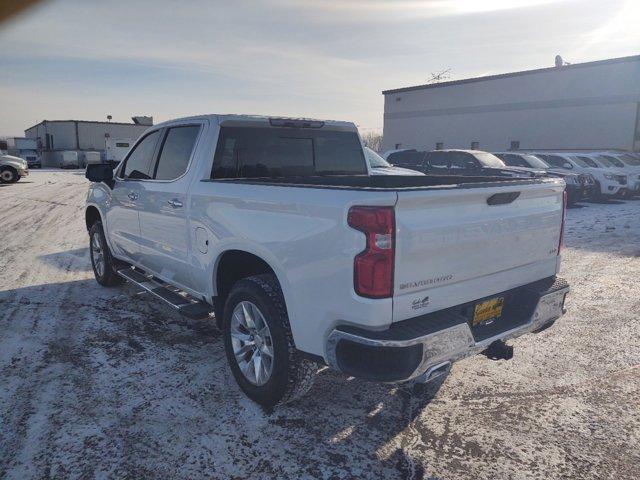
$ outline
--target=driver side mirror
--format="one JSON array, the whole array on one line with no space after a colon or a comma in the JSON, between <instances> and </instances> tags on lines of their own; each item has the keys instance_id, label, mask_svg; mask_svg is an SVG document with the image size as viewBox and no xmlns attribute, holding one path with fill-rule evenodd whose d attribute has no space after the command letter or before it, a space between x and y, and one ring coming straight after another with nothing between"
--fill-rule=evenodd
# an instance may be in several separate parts
<instances>
[{"instance_id":1,"label":"driver side mirror","mask_svg":"<svg viewBox=\"0 0 640 480\"><path fill-rule=\"evenodd\" d=\"M572 169L573 167L572 163L566 162L563 164L563 168L568 169Z\"/></svg>"},{"instance_id":2,"label":"driver side mirror","mask_svg":"<svg viewBox=\"0 0 640 480\"><path fill-rule=\"evenodd\" d=\"M114 185L114 176L113 167L109 164L88 164L86 170L85 177L92 182L102 182L106 184L112 189Z\"/></svg>"}]
</instances>

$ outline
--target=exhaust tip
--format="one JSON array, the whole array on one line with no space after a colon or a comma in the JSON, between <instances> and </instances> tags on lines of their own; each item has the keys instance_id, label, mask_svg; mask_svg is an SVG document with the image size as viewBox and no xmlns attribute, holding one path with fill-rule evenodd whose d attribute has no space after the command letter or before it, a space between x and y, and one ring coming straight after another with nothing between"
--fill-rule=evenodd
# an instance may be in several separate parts
<instances>
[{"instance_id":1,"label":"exhaust tip","mask_svg":"<svg viewBox=\"0 0 640 480\"><path fill-rule=\"evenodd\" d=\"M451 368L451 363L452 362L448 361L431 367L424 373L415 379L415 383L426 383L435 380L435 379L448 374Z\"/></svg>"}]
</instances>

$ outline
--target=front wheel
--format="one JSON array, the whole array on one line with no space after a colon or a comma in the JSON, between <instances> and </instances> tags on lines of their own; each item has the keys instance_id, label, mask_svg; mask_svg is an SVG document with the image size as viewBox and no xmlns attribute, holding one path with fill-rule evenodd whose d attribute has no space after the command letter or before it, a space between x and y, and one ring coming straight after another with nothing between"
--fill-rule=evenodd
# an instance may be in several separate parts
<instances>
[{"instance_id":1,"label":"front wheel","mask_svg":"<svg viewBox=\"0 0 640 480\"><path fill-rule=\"evenodd\" d=\"M10 167L7 167L0 170L0 181L3 183L16 183L20 178L16 170Z\"/></svg>"},{"instance_id":2,"label":"front wheel","mask_svg":"<svg viewBox=\"0 0 640 480\"><path fill-rule=\"evenodd\" d=\"M108 247L101 222L98 221L93 224L89 232L90 240L90 253L91 261L95 277L97 281L100 285L109 287L122 284L125 280L116 273L116 261L112 256Z\"/></svg>"},{"instance_id":3,"label":"front wheel","mask_svg":"<svg viewBox=\"0 0 640 480\"><path fill-rule=\"evenodd\" d=\"M234 285L225 304L223 318L223 335L226 353L233 374L239 386L248 397L263 406L270 407L292 401L305 394L312 385L317 366L312 362L302 357L294 344L283 296L277 281L273 275L258 275L241 280Z\"/></svg>"}]
</instances>

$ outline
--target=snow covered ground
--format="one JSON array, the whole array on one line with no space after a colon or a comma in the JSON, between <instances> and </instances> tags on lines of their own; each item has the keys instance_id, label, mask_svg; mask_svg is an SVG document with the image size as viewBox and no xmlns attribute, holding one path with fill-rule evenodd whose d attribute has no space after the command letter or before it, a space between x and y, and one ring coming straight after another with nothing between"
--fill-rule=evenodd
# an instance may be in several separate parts
<instances>
[{"instance_id":1,"label":"snow covered ground","mask_svg":"<svg viewBox=\"0 0 640 480\"><path fill-rule=\"evenodd\" d=\"M102 288L92 278L82 211L87 184L81 172L36 171L16 185L0 185L0 478L317 478L602 478L633 479L640 475L640 200L614 204L589 204L569 211L562 273L572 285L567 315L552 329L514 341L514 360L493 362L479 356L457 363L440 391L412 395L404 388L366 383L323 370L308 396L292 405L267 413L246 399L235 385L227 365L219 332L208 322L188 320L130 287Z\"/></svg>"}]
</instances>

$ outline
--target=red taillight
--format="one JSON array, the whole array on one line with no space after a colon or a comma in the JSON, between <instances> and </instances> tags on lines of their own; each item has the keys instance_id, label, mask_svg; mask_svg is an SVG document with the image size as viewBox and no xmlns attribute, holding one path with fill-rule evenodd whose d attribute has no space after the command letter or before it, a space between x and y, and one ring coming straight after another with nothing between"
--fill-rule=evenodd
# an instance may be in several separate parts
<instances>
[{"instance_id":1,"label":"red taillight","mask_svg":"<svg viewBox=\"0 0 640 480\"><path fill-rule=\"evenodd\" d=\"M567 204L567 193L565 189L563 192L563 198L562 213L561 222L560 237L557 252L558 256L561 250L564 245L564 233L565 223Z\"/></svg>"},{"instance_id":2,"label":"red taillight","mask_svg":"<svg viewBox=\"0 0 640 480\"><path fill-rule=\"evenodd\" d=\"M357 294L363 296L373 298L385 298L393 295L393 279L395 244L395 217L393 207L365 207L357 206L350 209L348 215L348 223L351 227L364 233L366 237L366 248L354 258L354 287Z\"/></svg>"}]
</instances>

